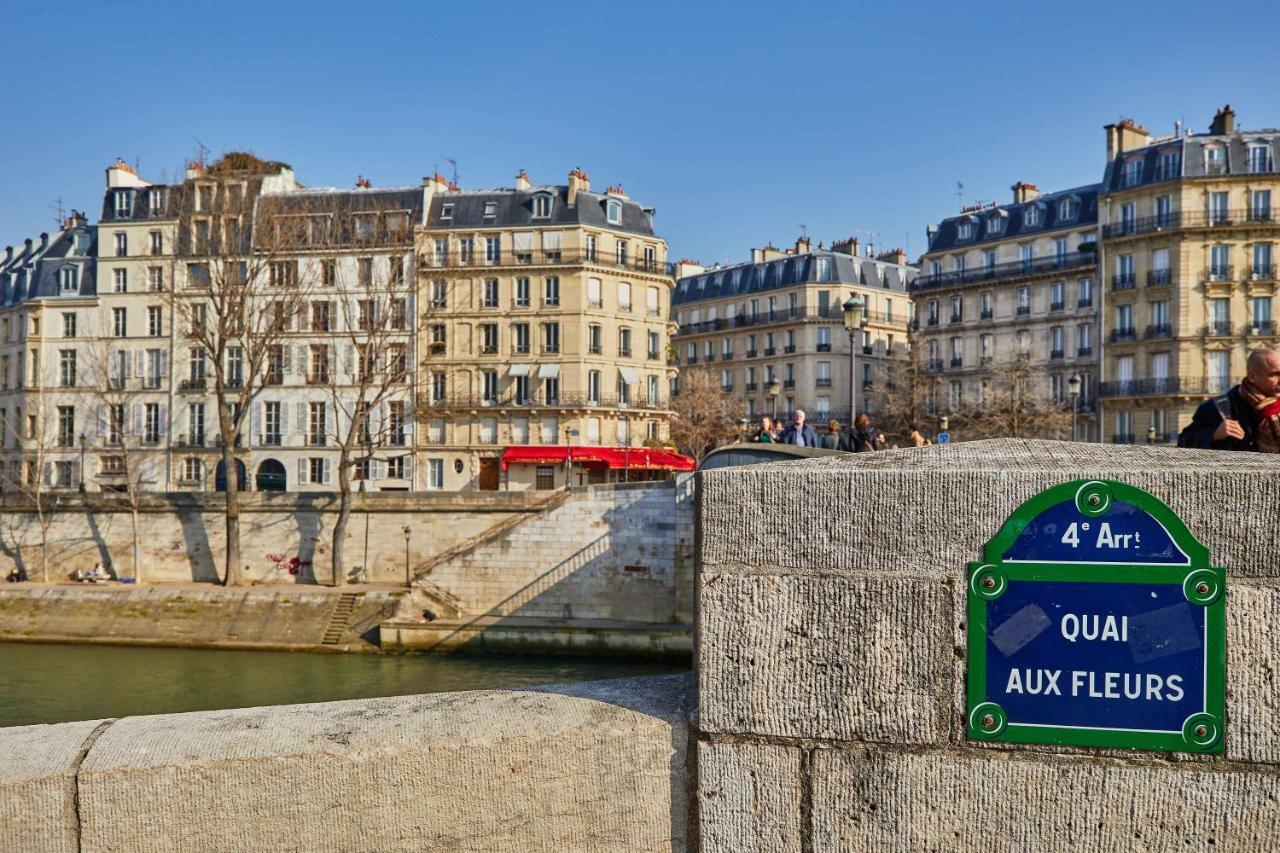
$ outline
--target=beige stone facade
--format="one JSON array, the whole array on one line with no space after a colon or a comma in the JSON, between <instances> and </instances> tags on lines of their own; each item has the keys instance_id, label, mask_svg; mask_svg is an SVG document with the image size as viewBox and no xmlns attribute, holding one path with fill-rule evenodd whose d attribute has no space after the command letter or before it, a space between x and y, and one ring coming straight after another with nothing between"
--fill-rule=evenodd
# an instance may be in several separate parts
<instances>
[{"instance_id":1,"label":"beige stone facade","mask_svg":"<svg viewBox=\"0 0 1280 853\"><path fill-rule=\"evenodd\" d=\"M940 382L938 403L943 413L982 405L1010 359L1027 358L1037 379L1037 394L1070 406L1069 381L1073 375L1081 378L1076 435L1083 441L1096 435L1093 416L1098 355L1097 186L1092 185L1041 195L1033 184L1014 184L1012 204L975 206L929 230L929 250L921 257L921 273L912 288L921 353Z\"/></svg>"},{"instance_id":2,"label":"beige stone facade","mask_svg":"<svg viewBox=\"0 0 1280 853\"><path fill-rule=\"evenodd\" d=\"M684 264L672 304L679 330L674 343L681 370L709 369L719 378L722 389L741 399L746 416L753 419L766 414L787 420L796 409L803 409L814 426L834 417L846 428L851 424L851 395L857 394L857 411L868 411L876 383L884 379L884 360L904 355L910 308L907 290L917 271L898 250L872 257L860 251L857 239L835 243L829 251L802 238L791 249L754 248L751 262L712 268ZM857 343L854 383L850 375L850 336L843 322L843 303L854 293L863 301L868 322ZM777 381L778 396L769 394L772 379Z\"/></svg>"},{"instance_id":3,"label":"beige stone facade","mask_svg":"<svg viewBox=\"0 0 1280 853\"><path fill-rule=\"evenodd\" d=\"M667 262L667 243L653 231L652 209L641 206L618 187L592 193L586 174L575 168L565 185L533 185L522 171L512 188L473 191L453 189L438 175L424 182L423 224L416 234L419 289L419 444L425 488L550 488L564 485L565 465L513 465L504 471L501 460L506 446L555 445L636 448L668 438L670 367L668 363L672 279ZM580 466L574 469L573 484L616 478L616 472Z\"/></svg>"},{"instance_id":4,"label":"beige stone facade","mask_svg":"<svg viewBox=\"0 0 1280 853\"><path fill-rule=\"evenodd\" d=\"M1102 391L1106 441L1176 441L1177 432L1188 423L1197 405L1240 381L1249 351L1260 346L1275 346L1278 340L1272 312L1277 283L1275 246L1280 237L1280 219L1271 204L1280 201L1280 130L1238 130L1229 106L1216 114L1208 133L1180 133L1157 138L1129 120L1107 127L1107 171L1100 203L1105 271L1108 285L1103 321L1107 344Z\"/></svg>"}]
</instances>

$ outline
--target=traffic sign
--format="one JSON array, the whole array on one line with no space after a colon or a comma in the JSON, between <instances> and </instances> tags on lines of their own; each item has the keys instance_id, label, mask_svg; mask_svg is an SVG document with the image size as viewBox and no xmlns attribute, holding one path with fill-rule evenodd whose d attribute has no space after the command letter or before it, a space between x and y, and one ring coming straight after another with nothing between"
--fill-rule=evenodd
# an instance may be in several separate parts
<instances>
[{"instance_id":1,"label":"traffic sign","mask_svg":"<svg viewBox=\"0 0 1280 853\"><path fill-rule=\"evenodd\" d=\"M968 619L967 735L974 740L1212 753L1223 752L1225 685L1225 570L1209 565L1208 553L1167 506L1141 489L1116 481L1080 480L1049 488L1020 506L984 549L984 561L970 564L967 575Z\"/></svg>"},{"instance_id":2,"label":"traffic sign","mask_svg":"<svg viewBox=\"0 0 1280 853\"><path fill-rule=\"evenodd\" d=\"M938 444L946 444L950 443L951 438L949 432L944 431L938 434Z\"/></svg>"}]
</instances>

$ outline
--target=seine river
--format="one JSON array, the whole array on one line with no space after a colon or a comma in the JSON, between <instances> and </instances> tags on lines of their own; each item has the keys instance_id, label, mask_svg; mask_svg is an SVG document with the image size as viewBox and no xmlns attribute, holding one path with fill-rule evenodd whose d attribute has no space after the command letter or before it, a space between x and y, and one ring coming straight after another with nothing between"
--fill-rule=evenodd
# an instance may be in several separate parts
<instances>
[{"instance_id":1,"label":"seine river","mask_svg":"<svg viewBox=\"0 0 1280 853\"><path fill-rule=\"evenodd\" d=\"M332 654L0 643L0 727L161 713L519 686L679 672L679 666L643 662L534 657Z\"/></svg>"}]
</instances>

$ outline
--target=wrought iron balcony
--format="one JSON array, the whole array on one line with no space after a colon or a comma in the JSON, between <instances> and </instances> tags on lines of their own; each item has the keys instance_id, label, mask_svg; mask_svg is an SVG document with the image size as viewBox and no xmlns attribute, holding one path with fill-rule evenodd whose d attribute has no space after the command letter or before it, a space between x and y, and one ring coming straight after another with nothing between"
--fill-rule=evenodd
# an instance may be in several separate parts
<instances>
[{"instance_id":1,"label":"wrought iron balcony","mask_svg":"<svg viewBox=\"0 0 1280 853\"><path fill-rule=\"evenodd\" d=\"M980 319L984 320L988 320L993 318L995 312L989 308L981 311L980 314Z\"/></svg>"},{"instance_id":2,"label":"wrought iron balcony","mask_svg":"<svg viewBox=\"0 0 1280 853\"><path fill-rule=\"evenodd\" d=\"M1264 322L1256 322L1248 327L1248 334L1251 336L1274 336L1276 333L1276 325L1274 321L1266 321Z\"/></svg>"},{"instance_id":3,"label":"wrought iron balcony","mask_svg":"<svg viewBox=\"0 0 1280 853\"><path fill-rule=\"evenodd\" d=\"M968 269L933 275L921 275L912 283L910 290L915 291L1009 278L1023 277L1048 272L1090 267L1096 265L1096 254L1092 252L1078 252L1030 260L1009 262L973 269Z\"/></svg>"},{"instance_id":4,"label":"wrought iron balcony","mask_svg":"<svg viewBox=\"0 0 1280 853\"><path fill-rule=\"evenodd\" d=\"M1133 327L1112 329L1109 338L1112 343L1130 342L1136 339L1136 332Z\"/></svg>"},{"instance_id":5,"label":"wrought iron balcony","mask_svg":"<svg viewBox=\"0 0 1280 853\"><path fill-rule=\"evenodd\" d=\"M1128 272L1113 275L1112 280L1113 286L1113 290L1120 291L1129 290L1133 289L1136 285L1134 273Z\"/></svg>"},{"instance_id":6,"label":"wrought iron balcony","mask_svg":"<svg viewBox=\"0 0 1280 853\"><path fill-rule=\"evenodd\" d=\"M543 266L595 266L637 272L673 276L676 270L676 264L643 257L610 253L571 249L563 250L531 249L516 251L503 251L492 257L487 257L483 251L466 254L459 252L424 257L424 267L436 269L467 267L489 268Z\"/></svg>"},{"instance_id":7,"label":"wrought iron balcony","mask_svg":"<svg viewBox=\"0 0 1280 853\"><path fill-rule=\"evenodd\" d=\"M1276 276L1276 265L1272 264L1267 265L1251 266L1249 276L1250 280L1275 280Z\"/></svg>"},{"instance_id":8,"label":"wrought iron balcony","mask_svg":"<svg viewBox=\"0 0 1280 853\"><path fill-rule=\"evenodd\" d=\"M1208 337L1230 337L1233 333L1233 324L1229 321L1214 321L1205 327L1202 334Z\"/></svg>"},{"instance_id":9,"label":"wrought iron balcony","mask_svg":"<svg viewBox=\"0 0 1280 853\"><path fill-rule=\"evenodd\" d=\"M1204 279L1206 282L1235 281L1234 265L1224 265L1207 268L1204 272Z\"/></svg>"},{"instance_id":10,"label":"wrought iron balcony","mask_svg":"<svg viewBox=\"0 0 1280 853\"><path fill-rule=\"evenodd\" d=\"M1144 337L1149 340L1172 337L1173 330L1171 324L1155 324L1146 326Z\"/></svg>"},{"instance_id":11,"label":"wrought iron balcony","mask_svg":"<svg viewBox=\"0 0 1280 853\"><path fill-rule=\"evenodd\" d=\"M953 356L950 360L950 367L954 368L958 368L963 366L963 361L962 357L957 357Z\"/></svg>"},{"instance_id":12,"label":"wrought iron balcony","mask_svg":"<svg viewBox=\"0 0 1280 853\"><path fill-rule=\"evenodd\" d=\"M1049 310L1052 312L1058 312L1063 311L1065 307L1065 303L1061 301L1052 302Z\"/></svg>"},{"instance_id":13,"label":"wrought iron balcony","mask_svg":"<svg viewBox=\"0 0 1280 853\"><path fill-rule=\"evenodd\" d=\"M1148 286L1163 286L1171 284L1172 280L1171 270L1167 268L1147 271L1147 282Z\"/></svg>"},{"instance_id":14,"label":"wrought iron balcony","mask_svg":"<svg viewBox=\"0 0 1280 853\"><path fill-rule=\"evenodd\" d=\"M1099 396L1104 398L1123 397L1181 395L1194 396L1202 396L1222 393L1231 387L1232 381L1226 377L1194 377L1188 378L1167 377L1163 378L1126 380L1104 382L1099 385Z\"/></svg>"}]
</instances>

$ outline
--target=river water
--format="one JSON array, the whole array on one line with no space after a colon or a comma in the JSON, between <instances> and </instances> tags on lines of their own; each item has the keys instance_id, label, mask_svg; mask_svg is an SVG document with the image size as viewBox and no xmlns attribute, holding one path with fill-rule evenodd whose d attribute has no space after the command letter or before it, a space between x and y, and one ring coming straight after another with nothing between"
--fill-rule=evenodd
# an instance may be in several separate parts
<instances>
[{"instance_id":1,"label":"river water","mask_svg":"<svg viewBox=\"0 0 1280 853\"><path fill-rule=\"evenodd\" d=\"M622 660L531 657L340 654L0 643L0 726L8 726L163 713L544 684L680 672L680 666Z\"/></svg>"}]
</instances>

